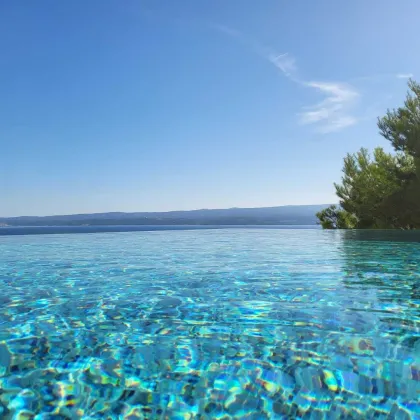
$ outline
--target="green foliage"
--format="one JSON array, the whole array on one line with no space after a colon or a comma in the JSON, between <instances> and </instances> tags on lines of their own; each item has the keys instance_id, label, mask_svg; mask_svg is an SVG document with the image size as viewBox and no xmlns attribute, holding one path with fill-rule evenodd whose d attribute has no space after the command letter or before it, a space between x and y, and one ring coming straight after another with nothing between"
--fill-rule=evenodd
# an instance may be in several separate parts
<instances>
[{"instance_id":1,"label":"green foliage","mask_svg":"<svg viewBox=\"0 0 420 420\"><path fill-rule=\"evenodd\" d=\"M396 228L407 229L420 228L420 85L410 80L409 85L411 93L408 94L403 107L387 112L386 116L378 120L378 125L381 135L391 143L395 150L394 154L387 153L381 148L376 148L371 156L367 150L363 148L355 154L348 154L344 160L343 175L341 184L335 184L336 192L340 200L341 209L333 206L317 214L320 224L326 229L367 228Z\"/></svg>"},{"instance_id":2,"label":"green foliage","mask_svg":"<svg viewBox=\"0 0 420 420\"><path fill-rule=\"evenodd\" d=\"M344 229L353 228L357 222L355 218L349 213L343 210L339 209L337 205L333 205L317 213L316 215L319 220L319 222L324 229Z\"/></svg>"},{"instance_id":3,"label":"green foliage","mask_svg":"<svg viewBox=\"0 0 420 420\"><path fill-rule=\"evenodd\" d=\"M406 153L415 158L420 158L420 84L410 80L408 84L410 91L407 95L404 106L391 111L388 110L386 116L378 120L378 125L381 135L390 142L396 151L400 151Z\"/></svg>"},{"instance_id":4,"label":"green foliage","mask_svg":"<svg viewBox=\"0 0 420 420\"><path fill-rule=\"evenodd\" d=\"M413 158L401 154L393 155L387 153L381 148L375 148L372 158L366 149L362 149L354 155L348 154L344 160L343 176L341 185L335 184L337 195L340 199L340 204L343 209L354 216L357 221L355 228L382 228L395 227L397 215L392 206L387 205L389 199L395 195L401 188L403 174L414 172Z\"/></svg>"}]
</instances>

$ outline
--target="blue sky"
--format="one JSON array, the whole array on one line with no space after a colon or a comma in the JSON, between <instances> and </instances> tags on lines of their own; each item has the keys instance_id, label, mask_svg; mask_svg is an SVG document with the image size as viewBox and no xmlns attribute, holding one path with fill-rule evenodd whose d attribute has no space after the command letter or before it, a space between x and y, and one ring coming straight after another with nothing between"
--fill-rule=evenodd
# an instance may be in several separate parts
<instances>
[{"instance_id":1,"label":"blue sky","mask_svg":"<svg viewBox=\"0 0 420 420\"><path fill-rule=\"evenodd\" d=\"M0 216L55 214L110 211L148 211L205 208L248 207L335 202L333 182L340 180L343 156L362 147L388 146L377 133L376 118L388 108L398 106L405 96L408 75L419 76L420 68L418 17L420 13L420 2L416 0L289 1L219 0L142 1L138 0L48 0L18 2L8 0L0 2L0 45L2 53L0 72Z\"/></svg>"}]
</instances>

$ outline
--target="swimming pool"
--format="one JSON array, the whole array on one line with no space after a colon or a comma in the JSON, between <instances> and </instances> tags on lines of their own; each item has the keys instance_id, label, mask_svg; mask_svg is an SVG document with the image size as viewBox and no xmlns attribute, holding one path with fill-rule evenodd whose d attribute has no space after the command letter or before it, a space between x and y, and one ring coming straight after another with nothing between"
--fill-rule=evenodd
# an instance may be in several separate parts
<instances>
[{"instance_id":1,"label":"swimming pool","mask_svg":"<svg viewBox=\"0 0 420 420\"><path fill-rule=\"evenodd\" d=\"M420 414L420 244L414 234L383 232L367 233L313 230L223 229L217 230L108 233L0 237L0 418L52 418L179 419L358 418L415 418Z\"/></svg>"}]
</instances>

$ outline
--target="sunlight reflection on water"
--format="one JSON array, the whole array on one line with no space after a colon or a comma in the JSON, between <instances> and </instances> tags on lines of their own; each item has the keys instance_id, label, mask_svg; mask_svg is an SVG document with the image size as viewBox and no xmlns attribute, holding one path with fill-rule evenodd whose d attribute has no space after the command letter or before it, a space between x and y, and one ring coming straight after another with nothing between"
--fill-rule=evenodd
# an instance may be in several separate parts
<instances>
[{"instance_id":1,"label":"sunlight reflection on water","mask_svg":"<svg viewBox=\"0 0 420 420\"><path fill-rule=\"evenodd\" d=\"M420 375L420 244L415 234L396 232L330 232L315 230L226 229L215 230L0 237L0 418L10 419L19 414L28 418L224 419L305 418L414 418L419 415Z\"/></svg>"}]
</instances>

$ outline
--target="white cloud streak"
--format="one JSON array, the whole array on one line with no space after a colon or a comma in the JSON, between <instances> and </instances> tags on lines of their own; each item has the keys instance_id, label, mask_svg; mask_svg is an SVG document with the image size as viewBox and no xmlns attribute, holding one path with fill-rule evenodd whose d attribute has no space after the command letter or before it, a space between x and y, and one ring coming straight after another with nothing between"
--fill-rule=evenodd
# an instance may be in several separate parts
<instances>
[{"instance_id":1,"label":"white cloud streak","mask_svg":"<svg viewBox=\"0 0 420 420\"><path fill-rule=\"evenodd\" d=\"M351 109L359 95L357 91L352 87L344 83L324 82L309 81L301 80L297 75L298 71L295 58L288 53L284 53L280 54L261 44L254 39L244 35L239 31L223 25L211 25L214 29L239 41L248 47L279 70L291 81L307 88L313 89L326 98L313 105L305 107L298 114L299 122L304 125L315 124L317 132L327 133L341 130L357 123L357 118L350 114Z\"/></svg>"},{"instance_id":2,"label":"white cloud streak","mask_svg":"<svg viewBox=\"0 0 420 420\"><path fill-rule=\"evenodd\" d=\"M413 76L413 74L411 73L400 73L395 76L400 79L405 79L412 78Z\"/></svg>"},{"instance_id":3,"label":"white cloud streak","mask_svg":"<svg viewBox=\"0 0 420 420\"><path fill-rule=\"evenodd\" d=\"M216 30L235 39L250 49L272 65L291 81L306 88L311 89L324 97L315 104L303 107L297 114L299 123L303 125L313 125L316 131L322 133L336 132L356 124L364 118L354 116L355 107L361 96L357 89L349 83L328 81L320 81L306 80L299 77L295 58L288 53L279 53L237 30L226 26L212 24L211 27ZM407 79L413 77L412 73L383 74L366 77L360 77L351 81L354 83L361 80L368 80L377 81L378 79L389 78Z\"/></svg>"},{"instance_id":4,"label":"white cloud streak","mask_svg":"<svg viewBox=\"0 0 420 420\"><path fill-rule=\"evenodd\" d=\"M305 87L315 89L326 98L312 106L304 107L302 112L298 112L299 122L304 125L315 124L317 132L326 133L339 131L357 123L357 118L351 115L350 111L360 94L350 85L340 82L327 82L307 81L301 80L295 76L297 72L296 60L289 53L279 54L270 53L264 57L291 80Z\"/></svg>"},{"instance_id":5,"label":"white cloud streak","mask_svg":"<svg viewBox=\"0 0 420 420\"><path fill-rule=\"evenodd\" d=\"M282 54L278 55L279 54L270 53L267 57L268 60L275 66L283 72L286 76L291 77L294 72L296 72L296 65L295 61L297 61L287 53Z\"/></svg>"},{"instance_id":6,"label":"white cloud streak","mask_svg":"<svg viewBox=\"0 0 420 420\"><path fill-rule=\"evenodd\" d=\"M349 112L360 94L351 86L343 83L327 82L312 82L301 82L306 86L315 89L326 97L325 99L312 106L305 107L303 112L299 113L300 121L301 124L317 124L317 131L324 133L335 132L357 123L357 119Z\"/></svg>"}]
</instances>

